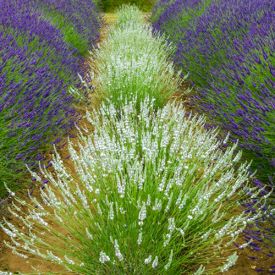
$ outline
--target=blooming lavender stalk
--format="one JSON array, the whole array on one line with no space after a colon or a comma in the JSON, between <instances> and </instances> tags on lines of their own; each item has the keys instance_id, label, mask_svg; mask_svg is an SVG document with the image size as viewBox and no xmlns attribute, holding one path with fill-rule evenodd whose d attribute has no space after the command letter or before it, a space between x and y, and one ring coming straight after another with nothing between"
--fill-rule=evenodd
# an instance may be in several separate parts
<instances>
[{"instance_id":1,"label":"blooming lavender stalk","mask_svg":"<svg viewBox=\"0 0 275 275\"><path fill-rule=\"evenodd\" d=\"M60 265L73 272L81 274L107 273L144 274L181 274L201 274L205 270L213 273L227 270L236 260L235 253L227 259L222 256L232 249L232 244L248 224L261 217L264 212L244 212L239 203L249 201L248 192L253 196L257 196L261 190L249 187L249 164L240 162L241 152L236 152L236 145L229 147L224 151L219 149L223 142L217 141L218 130L205 130L205 118L187 116L182 105L171 102L156 111L154 103L148 97L141 103L140 112L135 109L138 99L127 101L118 111L112 103L105 103L96 111L87 114L87 119L95 130L93 134L78 133L80 141L77 148L69 141L69 150L72 160L72 165L66 166L56 151L52 161L53 171L42 168L42 174L49 182L41 192L41 198L32 197L30 204L17 197L10 211L17 219L16 225L6 221L1 226L10 237L10 241L4 242L16 253L25 257L33 255ZM31 173L39 181L44 181L35 172ZM262 204L267 197L262 197Z\"/></svg>"}]
</instances>

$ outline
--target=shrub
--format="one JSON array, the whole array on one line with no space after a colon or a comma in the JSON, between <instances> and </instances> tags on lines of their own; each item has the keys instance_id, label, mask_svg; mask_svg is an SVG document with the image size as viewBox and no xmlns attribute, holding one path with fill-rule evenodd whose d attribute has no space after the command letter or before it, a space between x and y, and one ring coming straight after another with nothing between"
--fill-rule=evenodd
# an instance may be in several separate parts
<instances>
[{"instance_id":1,"label":"shrub","mask_svg":"<svg viewBox=\"0 0 275 275\"><path fill-rule=\"evenodd\" d=\"M52 143L57 143L73 127L79 116L74 109L75 99L67 91L70 86L79 84L77 74L82 72L80 59L76 50L71 48L64 40L62 33L48 22L35 7L36 0L13 0L0 2L0 59L1 63L0 70L0 155L0 196L4 195L5 190L3 182L8 183L12 188L19 187L19 182L22 181L26 163L33 168L37 165L36 161L44 159L43 155Z\"/></svg>"},{"instance_id":2,"label":"shrub","mask_svg":"<svg viewBox=\"0 0 275 275\"><path fill-rule=\"evenodd\" d=\"M196 271L200 275L205 268L209 272L225 271L237 260L236 252L226 260L227 253L232 250L232 243L249 223L261 216L261 210L256 213L242 210L239 203L248 200L248 193L253 197L257 196L261 190L249 187L249 164L239 164L241 152L235 153L236 145L229 147L223 152L220 148L224 143L217 140L217 130L205 130L205 120L201 117L187 117L182 105L169 103L162 109L155 111L154 103L147 98L141 104L140 112L136 112L137 99L126 103L118 111L112 103L102 105L99 110L86 115L95 130L94 134L86 136L80 132L79 137L81 141L77 149L69 141L69 151L74 165L65 165L57 152L54 157L52 163L54 171L50 172L43 168L41 173L49 182L41 191L41 201L33 197L29 204L17 198L11 212L25 227L14 225L7 221L2 226L5 232L11 236L11 242L5 242L16 254L26 257L31 254L61 265L78 274L110 273L115 274L154 274L192 274ZM45 181L32 171L32 176L41 182ZM260 199L265 200L267 195Z\"/></svg>"},{"instance_id":3,"label":"shrub","mask_svg":"<svg viewBox=\"0 0 275 275\"><path fill-rule=\"evenodd\" d=\"M79 64L77 61L76 57L73 56L76 50L69 49L68 45L63 41L63 37L59 30L53 26L47 21L43 19L40 13L31 8L33 3L32 0L28 1L22 0L14 0L7 2L1 2L0 30L7 35L9 34L13 36L19 47L24 48L29 54L41 48L46 52L52 53L47 60L51 69L60 73L66 71L65 75L72 71L79 71ZM62 71L60 68L56 68L60 63L63 64ZM71 78L76 78L72 74Z\"/></svg>"},{"instance_id":4,"label":"shrub","mask_svg":"<svg viewBox=\"0 0 275 275\"><path fill-rule=\"evenodd\" d=\"M206 8L211 4L212 0L187 0L183 1L179 0L170 1L164 0L158 2L155 6L152 13L151 20L152 20L154 29L168 34L170 39L173 43L178 44L179 42L185 34L185 28L192 24L196 18L203 14Z\"/></svg>"},{"instance_id":5,"label":"shrub","mask_svg":"<svg viewBox=\"0 0 275 275\"><path fill-rule=\"evenodd\" d=\"M92 0L77 1L73 0L43 0L41 1L37 1L37 5L47 19L63 33L64 39L68 44L77 49L80 54L83 55L87 54L92 45L99 39L99 29L101 20L97 8Z\"/></svg>"},{"instance_id":6,"label":"shrub","mask_svg":"<svg viewBox=\"0 0 275 275\"><path fill-rule=\"evenodd\" d=\"M245 150L246 156L254 158L255 167L259 171L258 176L266 182L274 177L274 160L272 156L275 147L274 140L274 104L275 100L274 91L274 53L274 22L272 1L267 0L261 1L256 0L250 1L249 5L244 0L217 1L198 1L174 1L157 19L154 25L157 30L161 30L168 34L171 40L177 44L177 50L175 56L175 61L184 73L190 72L190 78L198 88L198 97L194 97L194 104L200 111L204 111L209 115L212 122L232 132L232 141L238 139L240 144ZM175 9L181 11L177 16L173 19ZM188 18L182 21L181 18Z\"/></svg>"},{"instance_id":7,"label":"shrub","mask_svg":"<svg viewBox=\"0 0 275 275\"><path fill-rule=\"evenodd\" d=\"M173 93L177 92L180 82L180 75L176 74L173 65L170 61L174 49L171 45L165 42L165 38L157 34L154 34L150 26L143 22L143 15L135 8L124 7L118 14L118 23L110 32L108 37L94 53L92 59L95 65L94 69L96 73L95 81L98 93L102 96L109 98L119 107L123 102L124 98L129 99L136 96L141 101L147 96L155 99L156 106L163 106Z\"/></svg>"},{"instance_id":8,"label":"shrub","mask_svg":"<svg viewBox=\"0 0 275 275\"><path fill-rule=\"evenodd\" d=\"M126 4L134 5L138 6L141 10L146 11L151 11L151 9L155 2L155 0L102 0L101 3L102 6L104 11L113 11L121 6L121 5Z\"/></svg>"},{"instance_id":9,"label":"shrub","mask_svg":"<svg viewBox=\"0 0 275 275\"><path fill-rule=\"evenodd\" d=\"M117 28L127 28L127 25L131 24L134 25L144 25L145 23L145 18L143 14L136 6L130 5L123 5L117 10L116 15L116 20L115 24Z\"/></svg>"}]
</instances>

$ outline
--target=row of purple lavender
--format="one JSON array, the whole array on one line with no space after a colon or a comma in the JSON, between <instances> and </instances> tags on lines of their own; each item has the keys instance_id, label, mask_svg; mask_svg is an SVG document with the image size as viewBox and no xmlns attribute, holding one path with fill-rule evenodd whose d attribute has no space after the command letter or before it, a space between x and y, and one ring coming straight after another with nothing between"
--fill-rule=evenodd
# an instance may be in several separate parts
<instances>
[{"instance_id":1,"label":"row of purple lavender","mask_svg":"<svg viewBox=\"0 0 275 275\"><path fill-rule=\"evenodd\" d=\"M199 110L203 110L216 124L231 132L233 141L239 140L239 144L245 151L247 156L254 159L254 169L258 169L258 176L267 183L273 182L274 178L275 157L274 159L275 145L275 97L274 93L275 81L274 52L275 46L274 42L275 36L274 28L275 24L274 12L275 8L274 2L269 0L252 0L248 2L243 0L230 0L226 1L212 0L177 0L173 1L161 0L156 4L152 20L156 30L166 33L177 48L175 55L175 61L185 73L189 73L191 81L196 85L198 93L194 98L194 103Z\"/></svg>"},{"instance_id":2,"label":"row of purple lavender","mask_svg":"<svg viewBox=\"0 0 275 275\"><path fill-rule=\"evenodd\" d=\"M76 28L77 32L87 39L91 44L95 43L99 38L99 31L100 23L97 6L90 0L83 0L79 1L71 0L58 0L60 1L52 0L43 0L38 2L45 8L46 6L49 10L53 10L57 11L69 20L73 25Z\"/></svg>"},{"instance_id":3,"label":"row of purple lavender","mask_svg":"<svg viewBox=\"0 0 275 275\"><path fill-rule=\"evenodd\" d=\"M26 163L31 167L37 166L37 161L43 159L43 155L51 144L59 142L60 138L69 132L79 118L78 114L74 108L75 100L68 92L68 88L79 83L77 73L81 73L83 59L76 48L65 42L63 32L50 22L44 14L41 4L43 2L56 13L60 13L74 24L81 36L92 44L96 42L99 36L100 18L97 10L92 1L51 1L21 0L12 0L8 1L0 1L0 129L0 198L5 192L4 182L15 187L19 185Z\"/></svg>"},{"instance_id":4,"label":"row of purple lavender","mask_svg":"<svg viewBox=\"0 0 275 275\"><path fill-rule=\"evenodd\" d=\"M99 36L99 29L101 21L99 19L97 6L90 0L83 0L79 1L69 0L58 0L60 1L52 0L33 0L36 6L41 10L43 10L43 14L51 23L59 28L64 36L66 42L72 46L76 48L81 55L86 55L92 44L94 44L98 40Z\"/></svg>"}]
</instances>

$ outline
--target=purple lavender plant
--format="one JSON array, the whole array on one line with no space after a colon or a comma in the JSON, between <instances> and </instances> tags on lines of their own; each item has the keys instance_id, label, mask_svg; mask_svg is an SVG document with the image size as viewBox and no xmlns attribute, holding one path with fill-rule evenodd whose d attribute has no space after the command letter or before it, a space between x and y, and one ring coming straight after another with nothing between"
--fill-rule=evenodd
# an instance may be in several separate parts
<instances>
[{"instance_id":1,"label":"purple lavender plant","mask_svg":"<svg viewBox=\"0 0 275 275\"><path fill-rule=\"evenodd\" d=\"M271 0L253 0L249 1L237 0L221 1L217 0L207 1L189 0L191 1L172 1L154 24L156 29L167 33L169 37L177 46L175 61L185 73L190 72L190 79L198 86L199 93L194 102L199 108L211 115L215 122L233 133L232 138L240 140L240 145L246 149L248 155L256 160L255 165L263 179L268 182L268 177L272 176L272 162L274 150L274 93L274 11L275 7Z\"/></svg>"},{"instance_id":2,"label":"purple lavender plant","mask_svg":"<svg viewBox=\"0 0 275 275\"><path fill-rule=\"evenodd\" d=\"M99 38L99 29L101 22L98 10L93 1L89 0L83 0L79 1L71 0L43 0L41 1L33 0L36 1L36 5L46 17L48 19L55 25L63 31L64 36L72 46L76 47L83 56Z\"/></svg>"},{"instance_id":3,"label":"purple lavender plant","mask_svg":"<svg viewBox=\"0 0 275 275\"><path fill-rule=\"evenodd\" d=\"M156 19L156 15L153 19L153 24L154 28L160 31L164 31L168 26L169 29L171 23L176 21L177 24L173 24L174 27L180 24L177 23L183 23L178 21L182 21L181 15L187 11L191 11L191 10L196 8L201 4L202 0L180 0L170 1L164 0L162 1L161 1L155 6L154 11L155 9L155 14L159 15L157 21Z\"/></svg>"},{"instance_id":4,"label":"purple lavender plant","mask_svg":"<svg viewBox=\"0 0 275 275\"><path fill-rule=\"evenodd\" d=\"M156 24L154 26L156 29L158 25L159 26L164 25L159 22L160 17L166 10L171 2L171 0L159 0L154 6L152 12L151 21Z\"/></svg>"},{"instance_id":5,"label":"purple lavender plant","mask_svg":"<svg viewBox=\"0 0 275 275\"><path fill-rule=\"evenodd\" d=\"M71 48L64 40L61 32L49 22L35 6L36 0L13 0L0 2L0 95L0 188L0 196L4 195L5 190L3 182L9 183L9 187L19 187L22 180L22 174L25 170L25 164L35 169L37 162L44 159L43 155L52 143L58 143L61 137L68 134L80 117L74 108L75 100L67 91L70 86L80 84L76 73L81 72L81 65L82 59L78 57L76 50Z\"/></svg>"},{"instance_id":6,"label":"purple lavender plant","mask_svg":"<svg viewBox=\"0 0 275 275\"><path fill-rule=\"evenodd\" d=\"M76 72L80 70L78 61L76 57L74 57L75 50L70 49L68 45L64 42L63 37L60 31L49 23L47 20L43 19L42 15L36 10L32 10L33 0L12 0L10 1L4 1L0 2L0 28L5 34L10 33L14 34L14 38L18 41L19 46L29 48L29 52L35 51L39 46L42 48L47 46L47 51L51 51L56 61L52 59L53 65L58 62L64 65L62 66L71 72Z\"/></svg>"}]
</instances>

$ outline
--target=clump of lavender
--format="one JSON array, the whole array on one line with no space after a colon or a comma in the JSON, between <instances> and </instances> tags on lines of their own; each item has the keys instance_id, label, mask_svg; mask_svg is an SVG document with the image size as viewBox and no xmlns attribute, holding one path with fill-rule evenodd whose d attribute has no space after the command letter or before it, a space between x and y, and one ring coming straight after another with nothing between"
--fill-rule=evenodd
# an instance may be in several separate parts
<instances>
[{"instance_id":1,"label":"clump of lavender","mask_svg":"<svg viewBox=\"0 0 275 275\"><path fill-rule=\"evenodd\" d=\"M202 109L217 119L219 124L232 133L232 138L239 140L239 144L245 151L247 156L254 159L254 168L258 170L258 177L266 182L274 183L275 178L273 162L275 146L275 96L274 92L275 82L275 74L273 66L274 62L274 41L275 37L274 32L274 27L275 22L272 11L271 6L268 2L263 1L263 8L255 11L259 17L256 22L251 22L246 32L240 31L241 36L235 38L232 47L226 52L226 58L219 66L211 68L212 81L209 81L210 89L201 89L199 101ZM262 13L261 17L258 13Z\"/></svg>"},{"instance_id":2,"label":"clump of lavender","mask_svg":"<svg viewBox=\"0 0 275 275\"><path fill-rule=\"evenodd\" d=\"M196 18L200 16L210 4L213 0L178 0L172 1L162 0L157 2L152 13L151 20L153 24L153 28L158 31L165 33L169 36L169 40L176 44L185 36L185 28L191 26L196 19Z\"/></svg>"},{"instance_id":3,"label":"clump of lavender","mask_svg":"<svg viewBox=\"0 0 275 275\"><path fill-rule=\"evenodd\" d=\"M32 168L36 166L38 161L43 159L43 155L47 149L52 148L52 143L58 143L63 135L67 135L79 117L74 107L76 101L67 91L71 85L80 85L77 73L81 71L80 60L75 49L73 49L66 43L60 30L50 24L35 7L36 0L13 0L0 2L0 58L1 62L0 71L0 168L0 198L5 194L4 181L11 187L19 187L22 181L26 163Z\"/></svg>"},{"instance_id":4,"label":"clump of lavender","mask_svg":"<svg viewBox=\"0 0 275 275\"><path fill-rule=\"evenodd\" d=\"M205 271L215 273L227 271L237 261L237 254L233 253L229 258L224 257L231 254L232 244L249 223L252 223L264 213L259 209L258 213L244 211L240 205L251 198L247 194L256 198L262 189L250 188L249 164L240 162L241 152L236 152L236 145L229 147L224 151L219 149L225 141L217 141L218 130L205 130L205 118L187 116L182 104L170 103L156 111L154 102L147 98L141 104L140 113L136 109L137 99L127 102L118 110L113 103L105 103L96 111L87 114L87 119L95 130L93 134L78 133L80 141L77 148L69 141L69 151L74 165L65 165L57 151L52 160L53 172L41 167L43 178L31 171L32 176L42 182L44 177L50 182L41 191L41 198L32 197L30 203L16 198L9 212L18 219L15 225L6 220L2 225L3 230L10 236L10 241L4 242L16 254L26 258L33 255L60 265L77 274L111 273L122 274L179 274L201 274ZM263 204L268 196L263 196L256 204Z\"/></svg>"},{"instance_id":5,"label":"clump of lavender","mask_svg":"<svg viewBox=\"0 0 275 275\"><path fill-rule=\"evenodd\" d=\"M255 0L248 2L241 0L217 1L219 0L207 1L188 0L180 2L176 1L169 4L160 16L154 23L154 27L158 30L164 31L177 46L175 61L185 73L190 72L190 78L196 85L198 89L198 97L194 97L194 104L209 115L213 123L220 125L226 130L231 132L233 141L238 139L240 145L245 151L246 156L254 159L254 167L259 171L258 175L265 183L274 182L274 158L273 153L275 148L274 125L274 112L275 108L274 85L274 7L272 1L266 0L261 1Z\"/></svg>"},{"instance_id":6,"label":"clump of lavender","mask_svg":"<svg viewBox=\"0 0 275 275\"><path fill-rule=\"evenodd\" d=\"M154 22L156 22L164 11L165 11L171 2L170 0L158 0L160 1L156 1L155 5L153 7L151 16L151 20Z\"/></svg>"},{"instance_id":7,"label":"clump of lavender","mask_svg":"<svg viewBox=\"0 0 275 275\"><path fill-rule=\"evenodd\" d=\"M78 50L81 55L87 54L89 49L98 41L99 37L99 30L101 22L98 9L92 0L83 0L79 1L71 0L34 0L35 4L46 18L55 26L60 29L64 37L65 41Z\"/></svg>"},{"instance_id":8,"label":"clump of lavender","mask_svg":"<svg viewBox=\"0 0 275 275\"><path fill-rule=\"evenodd\" d=\"M100 96L107 97L119 107L124 104L124 98L129 99L136 96L141 102L147 96L155 99L155 103L157 107L163 106L171 96L174 93L178 90L181 82L180 73L175 71L173 63L171 59L175 48L166 42L164 37L158 34L153 32L151 26L145 23L143 14L135 7L124 6L118 13L118 22L111 30L108 37L94 53L92 57L93 69L95 72L95 85Z\"/></svg>"},{"instance_id":9,"label":"clump of lavender","mask_svg":"<svg viewBox=\"0 0 275 275\"><path fill-rule=\"evenodd\" d=\"M183 1L177 0L173 1L165 0L159 0L161 1L157 1L156 5L154 6L151 18L154 28L160 30L158 31L163 31L170 25L173 20L175 21L179 21L179 17L183 12L188 10L189 8L190 10L190 3L191 5L192 3L194 7L195 2L199 2L197 1ZM175 30L170 29L171 32L172 30L175 34ZM178 25L183 22L178 22L177 26Z\"/></svg>"},{"instance_id":10,"label":"clump of lavender","mask_svg":"<svg viewBox=\"0 0 275 275\"><path fill-rule=\"evenodd\" d=\"M145 23L145 19L144 15L137 6L124 4L117 10L116 15L117 16L116 20L115 25L120 28L127 27L127 25L131 24L138 25L144 25Z\"/></svg>"},{"instance_id":11,"label":"clump of lavender","mask_svg":"<svg viewBox=\"0 0 275 275\"><path fill-rule=\"evenodd\" d=\"M45 61L52 70L56 70L61 75L80 71L79 63L74 55L77 51L69 48L69 46L64 42L63 37L60 31L46 20L45 20L40 12L33 8L34 4L33 0L12 0L10 1L1 1L0 6L0 31L9 37L9 35L13 36L17 45L22 48L31 55L31 53L35 54L37 51L42 50L42 53L37 53L37 59L45 57ZM63 65L62 69L59 68L61 63ZM73 74L70 78L76 78Z\"/></svg>"},{"instance_id":12,"label":"clump of lavender","mask_svg":"<svg viewBox=\"0 0 275 275\"><path fill-rule=\"evenodd\" d=\"M106 0L102 1L99 1L104 11L107 12L113 11L117 9L126 4L130 5L134 5L138 7L140 10L148 12L151 12L151 10L155 2L155 0Z\"/></svg>"}]
</instances>

